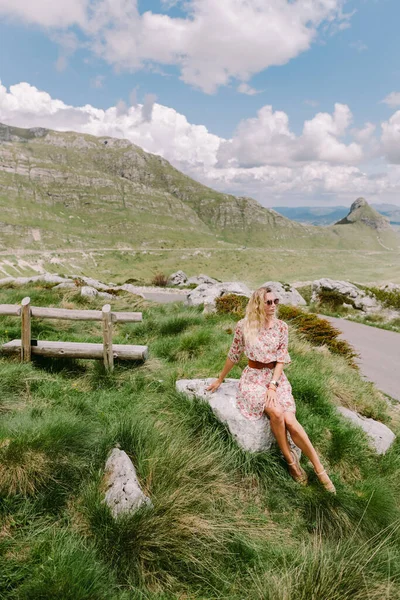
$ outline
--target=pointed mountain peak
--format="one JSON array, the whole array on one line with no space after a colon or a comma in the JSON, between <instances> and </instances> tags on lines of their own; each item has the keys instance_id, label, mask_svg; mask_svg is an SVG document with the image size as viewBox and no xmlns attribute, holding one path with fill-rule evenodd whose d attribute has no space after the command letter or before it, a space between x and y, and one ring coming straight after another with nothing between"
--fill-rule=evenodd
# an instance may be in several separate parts
<instances>
[{"instance_id":1,"label":"pointed mountain peak","mask_svg":"<svg viewBox=\"0 0 400 600\"><path fill-rule=\"evenodd\" d=\"M374 229L378 230L391 229L389 219L380 214L373 208L372 208L364 198L360 197L354 201L347 216L336 223L336 225L339 225L355 223L362 223Z\"/></svg>"}]
</instances>

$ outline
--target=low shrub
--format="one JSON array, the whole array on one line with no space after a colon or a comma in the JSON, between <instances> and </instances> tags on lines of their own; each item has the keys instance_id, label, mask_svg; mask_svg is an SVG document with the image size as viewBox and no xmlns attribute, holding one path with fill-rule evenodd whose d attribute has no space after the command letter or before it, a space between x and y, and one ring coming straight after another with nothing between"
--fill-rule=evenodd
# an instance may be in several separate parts
<instances>
[{"instance_id":1,"label":"low shrub","mask_svg":"<svg viewBox=\"0 0 400 600\"><path fill-rule=\"evenodd\" d=\"M158 287L167 287L168 283L168 278L165 274L161 273L156 273L153 277L151 281L151 284Z\"/></svg>"},{"instance_id":2,"label":"low shrub","mask_svg":"<svg viewBox=\"0 0 400 600\"><path fill-rule=\"evenodd\" d=\"M400 290L386 290L380 289L376 287L371 287L369 288L365 288L366 292L371 294L385 306L385 307L390 308L397 310L400 310Z\"/></svg>"},{"instance_id":3,"label":"low shrub","mask_svg":"<svg viewBox=\"0 0 400 600\"><path fill-rule=\"evenodd\" d=\"M245 315L246 308L249 300L247 297L234 294L227 294L216 299L216 306L218 314L230 314L243 318Z\"/></svg>"},{"instance_id":4,"label":"low shrub","mask_svg":"<svg viewBox=\"0 0 400 600\"><path fill-rule=\"evenodd\" d=\"M283 320L292 322L300 334L301 334L310 342L315 345L320 346L326 345L334 354L339 354L345 357L353 367L355 365L354 359L357 355L351 345L344 340L337 339L341 332L334 327L325 319L320 319L317 315L310 313L306 313L297 307L291 306L287 306L281 305L279 315Z\"/></svg>"},{"instance_id":5,"label":"low shrub","mask_svg":"<svg viewBox=\"0 0 400 600\"><path fill-rule=\"evenodd\" d=\"M318 293L318 302L332 310L335 310L342 307L344 303L349 304L355 309L354 302L345 295L336 290L331 290L321 289Z\"/></svg>"}]
</instances>

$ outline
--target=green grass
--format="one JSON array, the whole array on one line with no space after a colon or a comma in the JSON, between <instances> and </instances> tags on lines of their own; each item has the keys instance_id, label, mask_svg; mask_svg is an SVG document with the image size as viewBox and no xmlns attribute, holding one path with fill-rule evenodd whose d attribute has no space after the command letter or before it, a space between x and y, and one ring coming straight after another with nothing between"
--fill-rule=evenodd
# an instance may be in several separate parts
<instances>
[{"instance_id":1,"label":"green grass","mask_svg":"<svg viewBox=\"0 0 400 600\"><path fill-rule=\"evenodd\" d=\"M384 457L370 451L365 435L336 413L335 404L342 404L385 422L398 432L394 414L382 396L339 356L317 349L290 327L290 351L293 361L287 371L296 399L298 415L328 467L338 491L336 498L323 491L306 460L311 485L302 489L293 482L277 449L268 453L250 454L239 449L223 425L217 421L208 405L175 392L176 378L210 377L219 373L231 341L235 320L231 315L202 315L201 308L186 308L181 305L134 305L128 294L110 302L115 310L143 309L143 323L116 326L115 343L148 343L151 357L144 365L117 363L113 375L107 375L96 361L38 361L25 365L6 357L0 359L0 599L124 600L223 599L334 600L400 598L400 445L398 440ZM107 454L118 444L134 461L140 482L154 505L115 522L102 501L102 477ZM100 340L100 324L48 321L34 321L35 333L43 339ZM37 305L82 306L80 299L71 294L36 288L2 290L0 302L13 303L28 294ZM18 319L2 318L1 342L18 336ZM99 300L84 300L84 307L99 308ZM231 375L239 377L242 366L237 365Z\"/></svg>"}]
</instances>

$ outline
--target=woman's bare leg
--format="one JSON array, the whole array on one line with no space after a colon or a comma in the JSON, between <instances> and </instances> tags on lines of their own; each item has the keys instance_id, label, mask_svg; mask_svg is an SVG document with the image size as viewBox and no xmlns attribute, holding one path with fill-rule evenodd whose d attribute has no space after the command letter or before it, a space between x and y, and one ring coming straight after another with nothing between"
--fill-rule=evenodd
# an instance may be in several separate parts
<instances>
[{"instance_id":1,"label":"woman's bare leg","mask_svg":"<svg viewBox=\"0 0 400 600\"><path fill-rule=\"evenodd\" d=\"M324 470L324 468L315 449L312 444L307 434L301 424L297 420L294 414L288 412L284 413L285 427L289 432L293 441L307 457L311 462L316 472L319 473Z\"/></svg>"},{"instance_id":2,"label":"woman's bare leg","mask_svg":"<svg viewBox=\"0 0 400 600\"><path fill-rule=\"evenodd\" d=\"M292 452L288 443L287 436L284 413L282 411L275 409L267 409L266 407L265 412L269 417L271 429L276 439L278 445L287 463L293 463L293 459ZM290 468L297 477L300 477L302 474L297 465L290 465Z\"/></svg>"}]
</instances>

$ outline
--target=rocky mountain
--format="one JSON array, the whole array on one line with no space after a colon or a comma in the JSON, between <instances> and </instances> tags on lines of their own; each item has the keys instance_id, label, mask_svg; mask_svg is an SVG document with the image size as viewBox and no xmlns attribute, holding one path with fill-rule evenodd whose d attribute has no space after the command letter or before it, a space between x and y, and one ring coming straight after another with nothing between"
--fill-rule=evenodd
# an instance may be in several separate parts
<instances>
[{"instance_id":1,"label":"rocky mountain","mask_svg":"<svg viewBox=\"0 0 400 600\"><path fill-rule=\"evenodd\" d=\"M296 223L248 198L219 193L195 181L177 170L161 157L147 153L127 140L92 136L72 132L62 133L40 128L22 129L0 124L0 251L9 249L56 250L96 249L142 248L148 246L160 248L213 247L218 244L241 245L256 248L308 249L319 248L380 250L383 243L386 248L398 248L399 239L389 226L370 227L376 213L369 217L368 205L360 207L353 214L362 212L364 216L346 222L352 227L337 226L322 228Z\"/></svg>"},{"instance_id":2,"label":"rocky mountain","mask_svg":"<svg viewBox=\"0 0 400 600\"><path fill-rule=\"evenodd\" d=\"M375 209L370 206L364 198L360 197L351 205L350 210L347 216L337 222L336 225L347 225L356 223L360 223L378 231L391 230L389 219L378 213Z\"/></svg>"}]
</instances>

